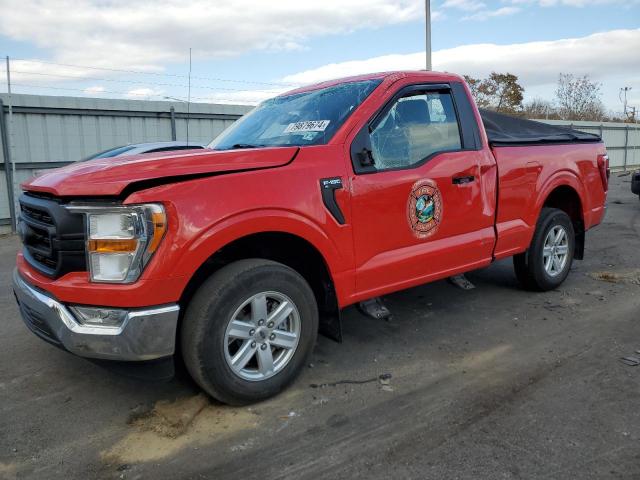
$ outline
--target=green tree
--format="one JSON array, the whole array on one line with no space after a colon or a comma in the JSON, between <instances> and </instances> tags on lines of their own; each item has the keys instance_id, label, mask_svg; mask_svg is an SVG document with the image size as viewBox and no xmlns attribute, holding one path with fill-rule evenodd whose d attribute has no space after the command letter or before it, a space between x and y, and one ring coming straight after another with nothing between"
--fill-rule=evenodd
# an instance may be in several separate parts
<instances>
[{"instance_id":1,"label":"green tree","mask_svg":"<svg viewBox=\"0 0 640 480\"><path fill-rule=\"evenodd\" d=\"M468 76L464 77L479 107L512 114L521 113L523 109L523 97L524 89L518 82L518 77L510 73L502 73L492 72L488 78L482 79L478 79Z\"/></svg>"},{"instance_id":2,"label":"green tree","mask_svg":"<svg viewBox=\"0 0 640 480\"><path fill-rule=\"evenodd\" d=\"M480 85L482 80L474 78L464 74L464 78L469 87L474 98L474 100L477 96L479 84Z\"/></svg>"}]
</instances>

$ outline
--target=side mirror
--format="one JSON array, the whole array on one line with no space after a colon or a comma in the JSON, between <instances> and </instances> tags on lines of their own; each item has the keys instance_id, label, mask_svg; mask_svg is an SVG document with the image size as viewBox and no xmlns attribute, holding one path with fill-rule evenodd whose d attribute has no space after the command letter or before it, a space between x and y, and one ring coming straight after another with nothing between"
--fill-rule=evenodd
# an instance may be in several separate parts
<instances>
[{"instance_id":1,"label":"side mirror","mask_svg":"<svg viewBox=\"0 0 640 480\"><path fill-rule=\"evenodd\" d=\"M369 129L368 125L365 125L356 136L353 141L351 147L351 158L354 169L356 173L364 173L376 171L375 164L375 159L372 152L372 148Z\"/></svg>"},{"instance_id":2,"label":"side mirror","mask_svg":"<svg viewBox=\"0 0 640 480\"><path fill-rule=\"evenodd\" d=\"M364 148L357 154L360 164L361 165L365 167L372 166L375 164L371 149Z\"/></svg>"}]
</instances>

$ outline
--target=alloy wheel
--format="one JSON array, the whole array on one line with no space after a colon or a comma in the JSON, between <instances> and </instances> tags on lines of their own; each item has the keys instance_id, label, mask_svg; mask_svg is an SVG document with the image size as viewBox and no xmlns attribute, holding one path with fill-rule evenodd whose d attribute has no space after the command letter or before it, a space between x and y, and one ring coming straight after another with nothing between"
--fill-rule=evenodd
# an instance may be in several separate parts
<instances>
[{"instance_id":1,"label":"alloy wheel","mask_svg":"<svg viewBox=\"0 0 640 480\"><path fill-rule=\"evenodd\" d=\"M224 338L225 359L233 372L242 379L250 381L260 381L271 377L285 368L293 356L298 345L301 331L300 315L296 306L290 298L279 292L269 291L255 294L242 303L232 316L227 326Z\"/></svg>"}]
</instances>

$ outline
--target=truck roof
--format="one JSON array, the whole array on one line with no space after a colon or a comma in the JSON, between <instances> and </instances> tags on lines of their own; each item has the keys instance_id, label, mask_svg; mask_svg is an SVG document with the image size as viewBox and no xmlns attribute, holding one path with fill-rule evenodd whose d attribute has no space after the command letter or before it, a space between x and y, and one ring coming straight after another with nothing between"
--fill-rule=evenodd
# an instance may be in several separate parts
<instances>
[{"instance_id":1,"label":"truck roof","mask_svg":"<svg viewBox=\"0 0 640 480\"><path fill-rule=\"evenodd\" d=\"M303 86L280 94L279 96L283 96L300 93L333 86L344 83L377 79L387 79L392 77L395 79L411 76L419 78L424 78L425 81L459 81L463 78L456 74L444 72L438 72L422 70L405 70L403 71L392 71L371 73L334 79Z\"/></svg>"}]
</instances>

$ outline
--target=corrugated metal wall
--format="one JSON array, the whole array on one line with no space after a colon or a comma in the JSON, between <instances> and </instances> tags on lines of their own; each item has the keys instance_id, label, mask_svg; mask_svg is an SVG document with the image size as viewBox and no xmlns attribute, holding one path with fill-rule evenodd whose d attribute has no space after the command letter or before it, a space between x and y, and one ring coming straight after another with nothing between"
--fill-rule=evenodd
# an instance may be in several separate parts
<instances>
[{"instance_id":1,"label":"corrugated metal wall","mask_svg":"<svg viewBox=\"0 0 640 480\"><path fill-rule=\"evenodd\" d=\"M579 130L600 135L604 140L610 160L611 167L617 169L632 168L640 165L640 124L631 124L607 122L564 121L554 120L538 120L550 124L570 126Z\"/></svg>"},{"instance_id":2,"label":"corrugated metal wall","mask_svg":"<svg viewBox=\"0 0 640 480\"><path fill-rule=\"evenodd\" d=\"M8 147L11 160L15 165L15 176L13 183L16 197L19 193L19 185L39 170L65 164L114 147L134 143L172 140L174 130L176 140L187 141L187 104L180 102L125 100L46 96L15 94L11 96L11 103L7 94L0 94L0 99L4 105L4 118L8 131ZM238 118L252 108L242 105L192 103L189 107L189 141L207 144ZM3 148L0 149L0 224L10 224L10 215ZM9 120L8 110L9 102L12 106L12 130Z\"/></svg>"},{"instance_id":3,"label":"corrugated metal wall","mask_svg":"<svg viewBox=\"0 0 640 480\"><path fill-rule=\"evenodd\" d=\"M15 164L15 177L12 182L16 197L19 193L19 184L39 170L65 164L113 147L134 143L172 140L174 130L176 140L187 140L187 104L179 102L146 101L46 96L15 94L11 96L13 129L9 129L8 148L11 159ZM627 168L640 165L640 125L615 123L578 122L539 120L552 124L571 125L575 128L602 135L608 150L612 168ZM228 126L251 108L247 106L220 104L192 104L189 108L189 141L208 143ZM0 149L0 231L5 230L2 226L11 225L3 148ZM4 104L4 120L9 128L8 113L9 98L7 94L0 94L0 99Z\"/></svg>"}]
</instances>

